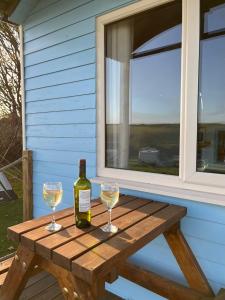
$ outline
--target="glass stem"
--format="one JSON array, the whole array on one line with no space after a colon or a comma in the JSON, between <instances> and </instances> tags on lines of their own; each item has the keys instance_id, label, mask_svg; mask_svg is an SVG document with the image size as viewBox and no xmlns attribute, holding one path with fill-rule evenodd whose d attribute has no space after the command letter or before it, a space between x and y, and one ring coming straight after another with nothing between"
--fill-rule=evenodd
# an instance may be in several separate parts
<instances>
[{"instance_id":1,"label":"glass stem","mask_svg":"<svg viewBox=\"0 0 225 300\"><path fill-rule=\"evenodd\" d=\"M111 215L112 209L110 207L109 212L109 225L113 224L111 222Z\"/></svg>"},{"instance_id":2,"label":"glass stem","mask_svg":"<svg viewBox=\"0 0 225 300\"><path fill-rule=\"evenodd\" d=\"M53 228L55 224L55 216L54 215L55 211L55 207L56 206L52 207L53 212L52 217L52 222L51 220L52 223Z\"/></svg>"}]
</instances>

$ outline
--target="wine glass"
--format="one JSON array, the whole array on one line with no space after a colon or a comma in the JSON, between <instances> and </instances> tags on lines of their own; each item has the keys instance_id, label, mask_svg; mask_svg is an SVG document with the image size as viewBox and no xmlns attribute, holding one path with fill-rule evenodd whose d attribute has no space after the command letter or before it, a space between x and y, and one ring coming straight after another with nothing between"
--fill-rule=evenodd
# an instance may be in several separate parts
<instances>
[{"instance_id":1,"label":"wine glass","mask_svg":"<svg viewBox=\"0 0 225 300\"><path fill-rule=\"evenodd\" d=\"M61 225L56 223L55 220L54 214L56 206L61 202L63 191L61 182L49 182L43 184L43 196L44 200L49 207L52 208L53 212L52 219L51 223L44 228L47 230L53 232L60 230L62 227Z\"/></svg>"},{"instance_id":2,"label":"wine glass","mask_svg":"<svg viewBox=\"0 0 225 300\"><path fill-rule=\"evenodd\" d=\"M112 224L111 220L111 216L112 208L115 206L119 199L119 186L115 183L105 183L101 184L101 193L100 195L102 203L105 204L108 210L109 214L109 220L108 224L105 225L100 228L105 232L110 232L115 233L119 230L118 229L115 225Z\"/></svg>"}]
</instances>

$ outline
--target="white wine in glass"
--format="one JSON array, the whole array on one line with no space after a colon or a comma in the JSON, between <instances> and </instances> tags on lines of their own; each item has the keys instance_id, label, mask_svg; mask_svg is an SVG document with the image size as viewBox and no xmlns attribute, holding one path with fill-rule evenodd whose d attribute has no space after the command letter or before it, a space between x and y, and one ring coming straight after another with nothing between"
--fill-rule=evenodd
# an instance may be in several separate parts
<instances>
[{"instance_id":1,"label":"white wine in glass","mask_svg":"<svg viewBox=\"0 0 225 300\"><path fill-rule=\"evenodd\" d=\"M119 230L118 229L115 225L112 224L111 220L111 216L112 208L116 205L119 200L119 188L117 184L115 183L105 183L101 184L101 192L100 197L103 204L107 207L109 214L109 220L108 224L105 225L100 228L105 232L110 232L115 233Z\"/></svg>"},{"instance_id":2,"label":"white wine in glass","mask_svg":"<svg viewBox=\"0 0 225 300\"><path fill-rule=\"evenodd\" d=\"M44 200L49 207L52 208L53 211L52 220L51 224L47 225L46 228L49 231L54 232L59 230L63 227L61 225L56 223L55 220L54 214L56 206L61 202L62 197L63 193L62 184L61 182L51 182L47 183L44 183L43 186L43 196Z\"/></svg>"}]
</instances>

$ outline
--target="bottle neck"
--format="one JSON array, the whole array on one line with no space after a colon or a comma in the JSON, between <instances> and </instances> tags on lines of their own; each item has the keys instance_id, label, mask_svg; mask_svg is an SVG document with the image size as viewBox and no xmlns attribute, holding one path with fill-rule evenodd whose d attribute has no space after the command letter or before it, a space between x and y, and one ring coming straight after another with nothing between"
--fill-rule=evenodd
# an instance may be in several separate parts
<instances>
[{"instance_id":1,"label":"bottle neck","mask_svg":"<svg viewBox=\"0 0 225 300\"><path fill-rule=\"evenodd\" d=\"M79 176L81 178L86 178L86 161L84 160L80 160Z\"/></svg>"}]
</instances>

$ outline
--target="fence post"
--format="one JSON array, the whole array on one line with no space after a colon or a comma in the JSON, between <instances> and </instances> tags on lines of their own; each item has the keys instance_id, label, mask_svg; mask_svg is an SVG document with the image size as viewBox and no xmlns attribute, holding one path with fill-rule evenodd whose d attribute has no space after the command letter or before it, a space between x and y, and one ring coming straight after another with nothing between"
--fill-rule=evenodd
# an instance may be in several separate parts
<instances>
[{"instance_id":1,"label":"fence post","mask_svg":"<svg viewBox=\"0 0 225 300\"><path fill-rule=\"evenodd\" d=\"M24 221L29 220L33 218L33 180L32 155L32 151L30 150L24 150L22 159L23 163L23 219Z\"/></svg>"}]
</instances>

